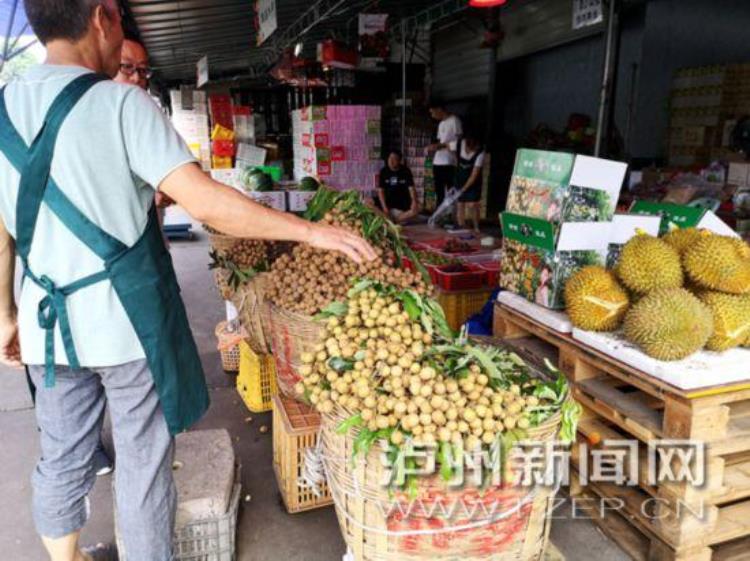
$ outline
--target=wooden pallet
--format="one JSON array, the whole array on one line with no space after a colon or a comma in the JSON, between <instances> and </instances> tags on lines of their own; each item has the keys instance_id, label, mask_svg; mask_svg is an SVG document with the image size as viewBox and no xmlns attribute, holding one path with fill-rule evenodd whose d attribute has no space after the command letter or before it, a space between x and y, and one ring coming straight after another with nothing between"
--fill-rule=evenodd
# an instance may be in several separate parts
<instances>
[{"instance_id":1,"label":"wooden pallet","mask_svg":"<svg viewBox=\"0 0 750 561\"><path fill-rule=\"evenodd\" d=\"M684 391L624 364L563 334L554 331L523 314L499 304L495 307L494 336L508 339L530 341L539 349L541 345L571 381L574 397L585 409L578 431L583 441L598 443L607 440L626 440L634 438L644 443L666 439L702 441L706 443L706 484L700 487L687 483L664 483L653 485L648 480L646 458L639 458L639 483L638 487L608 486L586 487L585 492L607 498L616 498L625 501L628 520L664 550L658 557L651 552L656 546L648 548L649 561L714 561L711 547L750 536L750 389L746 384L718 385L697 391ZM641 510L644 504L655 507L654 518L648 520ZM704 509L700 520L693 514L702 504Z\"/></svg>"},{"instance_id":2,"label":"wooden pallet","mask_svg":"<svg viewBox=\"0 0 750 561\"><path fill-rule=\"evenodd\" d=\"M288 513L295 513L328 506L333 502L327 484L321 486L321 493L318 497L309 486L301 484L299 480L303 469L305 450L316 445L320 424L320 416L313 408L279 394L273 396L273 466L279 489Z\"/></svg>"}]
</instances>

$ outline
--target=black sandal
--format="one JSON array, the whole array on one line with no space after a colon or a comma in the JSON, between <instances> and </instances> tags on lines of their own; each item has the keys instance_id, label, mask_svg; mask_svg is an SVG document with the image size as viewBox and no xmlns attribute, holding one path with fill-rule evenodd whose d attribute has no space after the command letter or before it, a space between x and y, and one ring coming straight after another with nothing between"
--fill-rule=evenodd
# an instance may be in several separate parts
<instances>
[{"instance_id":1,"label":"black sandal","mask_svg":"<svg viewBox=\"0 0 750 561\"><path fill-rule=\"evenodd\" d=\"M112 544L97 544L99 545L86 547L82 549L83 553L91 557L93 561L119 561L119 557L116 545Z\"/></svg>"}]
</instances>

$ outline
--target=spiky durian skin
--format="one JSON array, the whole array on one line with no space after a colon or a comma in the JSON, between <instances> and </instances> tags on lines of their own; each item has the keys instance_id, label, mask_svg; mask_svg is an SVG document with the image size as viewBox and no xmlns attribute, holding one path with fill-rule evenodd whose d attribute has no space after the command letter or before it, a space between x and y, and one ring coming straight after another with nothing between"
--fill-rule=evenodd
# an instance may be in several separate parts
<instances>
[{"instance_id":1,"label":"spiky durian skin","mask_svg":"<svg viewBox=\"0 0 750 561\"><path fill-rule=\"evenodd\" d=\"M684 279L679 254L668 244L662 240L646 234L637 234L623 246L616 270L618 277L627 288L643 295L659 289L682 287Z\"/></svg>"},{"instance_id":2,"label":"spiky durian skin","mask_svg":"<svg viewBox=\"0 0 750 561\"><path fill-rule=\"evenodd\" d=\"M700 299L710 308L713 316L714 328L713 333L706 345L707 350L722 351L745 344L750 343L750 295L738 295L706 291L699 295Z\"/></svg>"},{"instance_id":3,"label":"spiky durian skin","mask_svg":"<svg viewBox=\"0 0 750 561\"><path fill-rule=\"evenodd\" d=\"M678 252L681 256L702 237L701 231L695 228L676 228L671 231L662 237L665 242Z\"/></svg>"},{"instance_id":4,"label":"spiky durian skin","mask_svg":"<svg viewBox=\"0 0 750 561\"><path fill-rule=\"evenodd\" d=\"M694 295L682 288L654 290L633 305L624 318L623 329L626 338L639 346L648 355L660 360L677 360L687 357L704 347L713 333L713 319L710 309Z\"/></svg>"},{"instance_id":5,"label":"spiky durian skin","mask_svg":"<svg viewBox=\"0 0 750 561\"><path fill-rule=\"evenodd\" d=\"M566 310L573 325L581 329L592 331L612 331L618 328L629 306L628 294L618 281L615 275L603 267L593 265L584 267L572 275L568 280L565 287Z\"/></svg>"},{"instance_id":6,"label":"spiky durian skin","mask_svg":"<svg viewBox=\"0 0 750 561\"><path fill-rule=\"evenodd\" d=\"M688 277L699 286L712 290L736 294L745 294L750 293L750 246L741 239L728 236L712 235L702 235L700 239L684 253L683 262Z\"/></svg>"}]
</instances>

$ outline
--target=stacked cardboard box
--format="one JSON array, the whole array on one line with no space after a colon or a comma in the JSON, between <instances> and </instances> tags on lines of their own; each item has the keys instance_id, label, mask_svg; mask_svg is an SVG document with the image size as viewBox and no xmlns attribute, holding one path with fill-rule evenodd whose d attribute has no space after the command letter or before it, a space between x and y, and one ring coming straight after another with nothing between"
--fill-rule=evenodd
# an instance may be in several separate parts
<instances>
[{"instance_id":1,"label":"stacked cardboard box","mask_svg":"<svg viewBox=\"0 0 750 561\"><path fill-rule=\"evenodd\" d=\"M370 195L377 187L377 176L382 166L381 151L381 110L379 106L358 106L330 105L326 106L309 106L292 112L294 164L294 177L298 180L310 175L319 177L326 185L339 189L354 189Z\"/></svg>"},{"instance_id":2,"label":"stacked cardboard box","mask_svg":"<svg viewBox=\"0 0 750 561\"><path fill-rule=\"evenodd\" d=\"M172 109L172 123L206 171L211 168L210 133L206 93L189 88L185 87L169 91Z\"/></svg>"},{"instance_id":3,"label":"stacked cardboard box","mask_svg":"<svg viewBox=\"0 0 750 561\"><path fill-rule=\"evenodd\" d=\"M738 117L750 112L750 64L738 64L680 69L673 80L670 104L670 125L668 142L669 150L669 164L675 166L705 165L714 159L723 159L728 153L731 131Z\"/></svg>"}]
</instances>

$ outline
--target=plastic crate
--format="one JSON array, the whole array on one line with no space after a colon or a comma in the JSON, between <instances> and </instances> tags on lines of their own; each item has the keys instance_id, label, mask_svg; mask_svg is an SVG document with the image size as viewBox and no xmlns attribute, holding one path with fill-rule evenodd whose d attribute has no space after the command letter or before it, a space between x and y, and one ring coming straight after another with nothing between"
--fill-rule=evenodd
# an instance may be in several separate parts
<instances>
[{"instance_id":1,"label":"plastic crate","mask_svg":"<svg viewBox=\"0 0 750 561\"><path fill-rule=\"evenodd\" d=\"M186 525L175 532L174 541L174 561L234 561L236 545L236 528L241 495L241 486L239 482L240 469L237 469L237 482L234 487L229 511L224 515L211 519L197 521Z\"/></svg>"},{"instance_id":2,"label":"plastic crate","mask_svg":"<svg viewBox=\"0 0 750 561\"><path fill-rule=\"evenodd\" d=\"M478 289L485 285L486 281L486 272L475 265L463 265L466 271L451 272L447 270L452 266L444 267L435 267L436 282L437 286L446 291L457 291Z\"/></svg>"},{"instance_id":3,"label":"plastic crate","mask_svg":"<svg viewBox=\"0 0 750 561\"><path fill-rule=\"evenodd\" d=\"M448 292L438 288L436 291L435 298L442 307L445 313L448 324L452 329L457 330L467 321L469 317L481 310L488 300L494 289L495 288L485 288L469 291Z\"/></svg>"},{"instance_id":4,"label":"plastic crate","mask_svg":"<svg viewBox=\"0 0 750 561\"><path fill-rule=\"evenodd\" d=\"M477 263L477 266L485 272L487 276L486 281L487 286L494 288L498 286L500 267L500 261L486 261L484 262Z\"/></svg>"},{"instance_id":5,"label":"plastic crate","mask_svg":"<svg viewBox=\"0 0 750 561\"><path fill-rule=\"evenodd\" d=\"M174 561L235 561L236 555L236 534L238 515L242 492L241 483L241 466L235 466L235 481L228 511L222 515L188 523L181 527L175 529L173 540ZM141 561L128 558L117 526L116 505L115 503L115 540L120 561Z\"/></svg>"},{"instance_id":6,"label":"plastic crate","mask_svg":"<svg viewBox=\"0 0 750 561\"><path fill-rule=\"evenodd\" d=\"M320 496L316 495L311 487L299 483L303 473L305 454L305 450L317 445L320 422L320 416L313 408L285 396L277 395L273 400L273 466L279 489L288 513L295 513L332 505L332 500L328 487L325 483L320 486Z\"/></svg>"},{"instance_id":7,"label":"plastic crate","mask_svg":"<svg viewBox=\"0 0 750 561\"><path fill-rule=\"evenodd\" d=\"M243 341L239 344L240 364L236 384L237 390L250 412L259 413L270 411L273 406L273 398L277 393L277 388L274 358L270 355L260 355L254 352L247 343Z\"/></svg>"}]
</instances>

